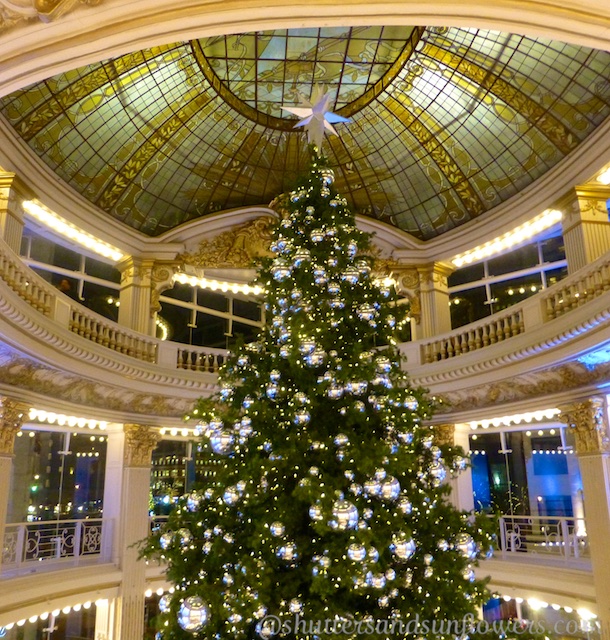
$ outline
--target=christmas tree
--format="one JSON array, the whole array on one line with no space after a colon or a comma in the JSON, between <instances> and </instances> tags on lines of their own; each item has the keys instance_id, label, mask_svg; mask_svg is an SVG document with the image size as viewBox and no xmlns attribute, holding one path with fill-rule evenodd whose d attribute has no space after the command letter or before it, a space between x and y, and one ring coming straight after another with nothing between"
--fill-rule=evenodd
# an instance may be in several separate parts
<instances>
[{"instance_id":1,"label":"christmas tree","mask_svg":"<svg viewBox=\"0 0 610 640\"><path fill-rule=\"evenodd\" d=\"M165 528L149 540L143 555L163 560L176 591L161 598L161 638L168 640L192 638L306 638L343 636L457 638L463 633L456 625L489 598L484 582L475 578L474 565L491 548L490 524L485 517L459 512L449 503L447 479L468 465L461 449L437 443L430 421L433 404L422 389L411 387L396 342L408 312L387 280L376 280L369 236L358 230L346 201L335 189L333 173L313 145L311 168L287 198L288 213L275 229L271 250L274 257L263 260L257 282L265 291L266 324L255 342L238 346L219 372L220 396L199 402L190 416L202 432L200 454L206 460L223 459L212 481L180 499Z\"/></svg>"}]
</instances>

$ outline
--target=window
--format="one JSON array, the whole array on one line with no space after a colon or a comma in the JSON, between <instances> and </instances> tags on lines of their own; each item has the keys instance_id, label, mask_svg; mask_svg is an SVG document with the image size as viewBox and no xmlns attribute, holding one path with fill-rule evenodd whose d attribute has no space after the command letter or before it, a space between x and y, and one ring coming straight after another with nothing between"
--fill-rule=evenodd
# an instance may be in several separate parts
<instances>
[{"instance_id":1,"label":"window","mask_svg":"<svg viewBox=\"0 0 610 640\"><path fill-rule=\"evenodd\" d=\"M554 284L568 274L563 239L559 232L559 228L555 228L549 237L545 237L513 251L457 270L448 279L452 329L460 327L507 308L522 301L543 289Z\"/></svg>"}]
</instances>

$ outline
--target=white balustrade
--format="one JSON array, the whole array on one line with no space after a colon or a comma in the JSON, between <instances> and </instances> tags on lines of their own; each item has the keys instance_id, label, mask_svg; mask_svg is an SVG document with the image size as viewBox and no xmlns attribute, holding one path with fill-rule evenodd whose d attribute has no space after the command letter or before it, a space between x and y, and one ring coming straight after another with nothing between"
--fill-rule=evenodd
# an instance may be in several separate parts
<instances>
[{"instance_id":1,"label":"white balustrade","mask_svg":"<svg viewBox=\"0 0 610 640\"><path fill-rule=\"evenodd\" d=\"M109 561L111 550L104 550L102 546L102 532L106 535L111 534L112 521L108 519L95 519L46 521L6 524L2 549L1 567L2 573L15 573L36 571L49 568L59 563L63 566L74 566L84 561L105 562Z\"/></svg>"},{"instance_id":2,"label":"white balustrade","mask_svg":"<svg viewBox=\"0 0 610 640\"><path fill-rule=\"evenodd\" d=\"M610 289L610 258L605 256L557 283L541 294L544 301L546 315L549 320L556 318L576 308L585 304Z\"/></svg>"},{"instance_id":3,"label":"white balustrade","mask_svg":"<svg viewBox=\"0 0 610 640\"><path fill-rule=\"evenodd\" d=\"M146 362L156 362L157 340L126 330L119 325L96 314L77 304L71 304L70 330L90 341L101 345L112 350Z\"/></svg>"},{"instance_id":4,"label":"white balustrade","mask_svg":"<svg viewBox=\"0 0 610 640\"><path fill-rule=\"evenodd\" d=\"M51 315L52 305L55 295L53 288L43 279L33 271L24 266L18 256L12 253L3 242L0 254L0 278L20 297L36 310L47 316Z\"/></svg>"},{"instance_id":5,"label":"white balustrade","mask_svg":"<svg viewBox=\"0 0 610 640\"><path fill-rule=\"evenodd\" d=\"M124 355L159 366L197 372L217 373L227 353L223 350L164 342L129 330L89 310L59 293L50 284L21 262L19 257L0 239L0 278L20 297L39 312L68 327L71 331L87 340ZM453 358L494 345L537 328L587 303L610 289L610 257L603 257L542 292L504 311L434 338L414 343L406 343L400 348L409 355L411 364L426 364Z\"/></svg>"},{"instance_id":6,"label":"white balustrade","mask_svg":"<svg viewBox=\"0 0 610 640\"><path fill-rule=\"evenodd\" d=\"M433 340L422 344L422 358L424 363L430 363L451 358L495 344L524 333L525 329L523 307L515 306L504 312L465 326Z\"/></svg>"}]
</instances>

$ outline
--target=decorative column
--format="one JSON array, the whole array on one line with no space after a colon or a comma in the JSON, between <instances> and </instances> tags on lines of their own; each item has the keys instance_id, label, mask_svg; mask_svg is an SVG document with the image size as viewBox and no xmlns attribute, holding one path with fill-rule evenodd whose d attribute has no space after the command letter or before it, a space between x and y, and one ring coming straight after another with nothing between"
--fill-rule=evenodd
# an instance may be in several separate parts
<instances>
[{"instance_id":1,"label":"decorative column","mask_svg":"<svg viewBox=\"0 0 610 640\"><path fill-rule=\"evenodd\" d=\"M119 314L118 321L121 325L153 337L156 333L156 314L162 309L159 302L160 294L173 286L173 275L178 264L174 261L160 262L149 259L144 259L128 257L118 265L121 272L121 284Z\"/></svg>"},{"instance_id":2,"label":"decorative column","mask_svg":"<svg viewBox=\"0 0 610 640\"><path fill-rule=\"evenodd\" d=\"M136 544L146 538L150 532L148 514L152 453L161 436L145 425L124 424L124 444L122 482L119 519L116 525L118 534L116 538L120 555L119 563L122 571L122 581L119 596L115 602L114 613L114 631L111 640L132 640L142 638L144 633L145 587L145 561L138 561L139 550ZM106 515L106 503L103 514ZM107 477L106 482L112 481Z\"/></svg>"},{"instance_id":3,"label":"decorative column","mask_svg":"<svg viewBox=\"0 0 610 640\"><path fill-rule=\"evenodd\" d=\"M590 548L598 616L601 627L601 636L603 640L610 640L610 547L608 540L610 529L610 435L608 429L608 416L605 397L594 397L586 400L561 407L560 420L569 426L574 436L576 452L578 457L583 485L587 538Z\"/></svg>"},{"instance_id":4,"label":"decorative column","mask_svg":"<svg viewBox=\"0 0 610 640\"><path fill-rule=\"evenodd\" d=\"M0 397L0 414L0 566L2 561L2 553L4 546L4 535L11 491L15 437L21 428L24 420L28 414L29 406L6 397Z\"/></svg>"},{"instance_id":5,"label":"decorative column","mask_svg":"<svg viewBox=\"0 0 610 640\"><path fill-rule=\"evenodd\" d=\"M118 323L125 327L152 337L155 333L154 319L151 315L151 307L153 260L128 257L117 266L121 272L121 284Z\"/></svg>"},{"instance_id":6,"label":"decorative column","mask_svg":"<svg viewBox=\"0 0 610 640\"><path fill-rule=\"evenodd\" d=\"M455 267L448 263L436 262L428 265L418 266L417 270L420 276L421 334L418 338L429 338L451 331L451 321L447 278L454 271Z\"/></svg>"},{"instance_id":7,"label":"decorative column","mask_svg":"<svg viewBox=\"0 0 610 640\"><path fill-rule=\"evenodd\" d=\"M582 268L610 251L610 224L608 217L607 201L610 197L610 186L592 184L576 187L561 203L563 214L562 226L568 270L570 274Z\"/></svg>"},{"instance_id":8,"label":"decorative column","mask_svg":"<svg viewBox=\"0 0 610 640\"><path fill-rule=\"evenodd\" d=\"M23 216L23 211L19 203L20 189L20 185L14 173L0 171L0 236L9 246L15 253L19 254L21 246L22 233L24 225Z\"/></svg>"},{"instance_id":9,"label":"decorative column","mask_svg":"<svg viewBox=\"0 0 610 640\"><path fill-rule=\"evenodd\" d=\"M474 504L472 484L472 474L469 466L457 476L447 479L451 489L450 501L457 509L470 512L474 510ZM460 446L464 451L465 457L468 457L470 450L468 434L470 429L465 425L441 424L433 426L435 444L439 446L447 445L452 446Z\"/></svg>"}]
</instances>

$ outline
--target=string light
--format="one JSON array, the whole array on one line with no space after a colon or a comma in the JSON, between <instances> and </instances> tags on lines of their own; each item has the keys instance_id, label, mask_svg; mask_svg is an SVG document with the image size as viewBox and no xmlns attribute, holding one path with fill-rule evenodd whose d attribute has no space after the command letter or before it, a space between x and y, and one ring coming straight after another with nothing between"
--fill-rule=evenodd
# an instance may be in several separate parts
<instances>
[{"instance_id":1,"label":"string light","mask_svg":"<svg viewBox=\"0 0 610 640\"><path fill-rule=\"evenodd\" d=\"M539 422L545 420L552 420L560 414L560 410L555 407L546 409L516 414L469 422L470 430L476 430L480 428L487 429L490 427L498 427L503 426L518 425L522 423L526 423Z\"/></svg>"},{"instance_id":2,"label":"string light","mask_svg":"<svg viewBox=\"0 0 610 640\"><path fill-rule=\"evenodd\" d=\"M33 200L23 201L23 210L50 229L90 251L118 263L125 255L117 248L99 239L68 222L42 204Z\"/></svg>"},{"instance_id":3,"label":"string light","mask_svg":"<svg viewBox=\"0 0 610 640\"><path fill-rule=\"evenodd\" d=\"M59 617L61 614L68 615L73 611L78 612L82 609L89 610L93 604L90 600L84 602L65 606L61 608L56 608L49 613L49 611L44 611L41 613L32 615L26 619L24 618L17 621L10 622L0 626L0 629L10 630L16 626L24 626L26 622L34 624L39 620L46 621L50 615L55 618ZM100 604L107 603L107 600L101 600L101 599L94 602L95 606L100 606Z\"/></svg>"},{"instance_id":4,"label":"string light","mask_svg":"<svg viewBox=\"0 0 610 640\"><path fill-rule=\"evenodd\" d=\"M83 428L93 429L106 430L108 425L107 421L103 421L89 418L78 417L41 410L34 408L30 408L29 413L29 420L54 425Z\"/></svg>"},{"instance_id":5,"label":"string light","mask_svg":"<svg viewBox=\"0 0 610 640\"><path fill-rule=\"evenodd\" d=\"M215 279L210 279L203 277L199 277L182 273L178 273L173 276L173 281L183 284L188 284L193 287L197 287L214 291L220 291L224 293L230 292L236 294L240 294L257 296L263 294L263 289L259 286L219 280Z\"/></svg>"},{"instance_id":6,"label":"string light","mask_svg":"<svg viewBox=\"0 0 610 640\"><path fill-rule=\"evenodd\" d=\"M511 248L526 241L562 220L562 213L554 209L547 209L541 214L526 223L515 228L509 232L490 241L454 257L451 261L457 268L483 260L506 251Z\"/></svg>"}]
</instances>

